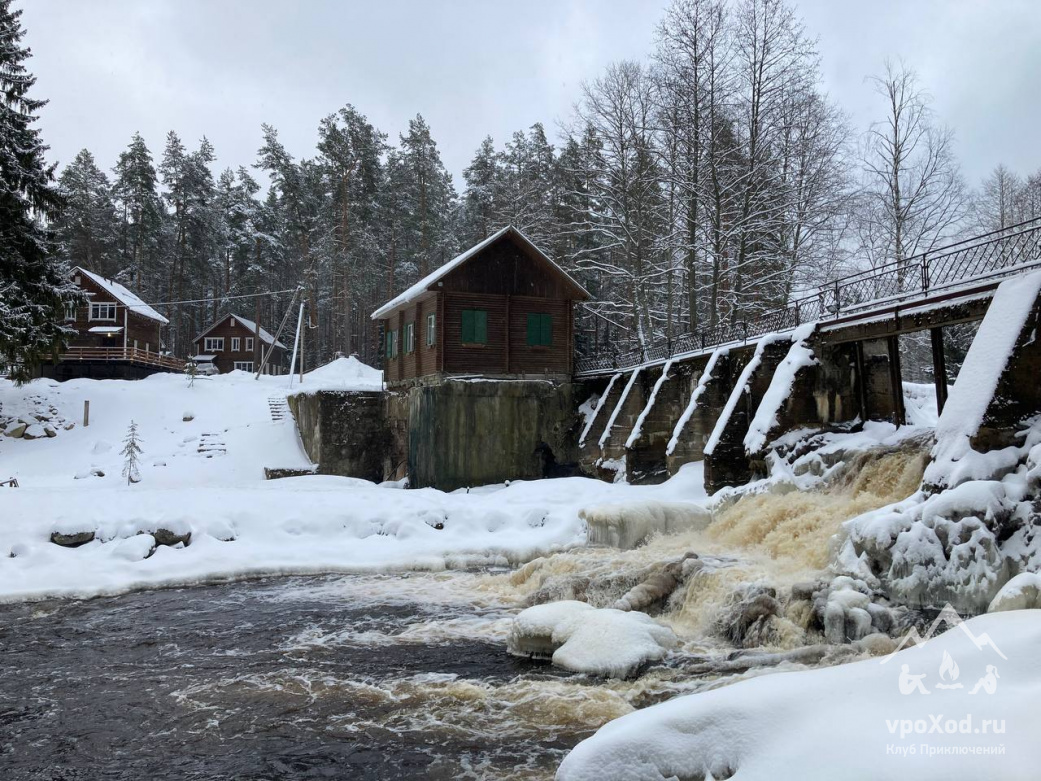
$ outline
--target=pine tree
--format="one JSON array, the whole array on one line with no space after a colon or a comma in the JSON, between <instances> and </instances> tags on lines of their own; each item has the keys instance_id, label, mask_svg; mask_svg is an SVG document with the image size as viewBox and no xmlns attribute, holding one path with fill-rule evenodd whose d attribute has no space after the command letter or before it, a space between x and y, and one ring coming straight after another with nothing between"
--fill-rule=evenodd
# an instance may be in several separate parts
<instances>
[{"instance_id":1,"label":"pine tree","mask_svg":"<svg viewBox=\"0 0 1041 781\"><path fill-rule=\"evenodd\" d=\"M104 172L98 167L92 154L85 149L79 152L73 161L62 172L58 181L65 202L53 225L66 257L72 265L83 266L106 277L115 277L120 269L116 251L116 214L112 199L110 184Z\"/></svg>"},{"instance_id":2,"label":"pine tree","mask_svg":"<svg viewBox=\"0 0 1041 781\"><path fill-rule=\"evenodd\" d=\"M44 154L47 149L33 124L44 101L28 97L36 78L24 67L31 51L21 43L24 33L20 22L21 10L12 10L10 0L0 0L0 119L0 354L16 365L12 375L18 380L28 379L41 361L61 351L68 337L61 315L64 304L78 299L65 262L57 253L53 233L44 227L42 220L53 217L60 204L60 196L53 184L53 167L46 164Z\"/></svg>"},{"instance_id":3,"label":"pine tree","mask_svg":"<svg viewBox=\"0 0 1041 781\"><path fill-rule=\"evenodd\" d=\"M139 458L142 453L136 423L132 419L124 443L124 447L121 453L124 458L123 476L129 485L140 481Z\"/></svg>"},{"instance_id":4,"label":"pine tree","mask_svg":"<svg viewBox=\"0 0 1041 781\"><path fill-rule=\"evenodd\" d=\"M450 221L454 206L455 194L450 175L444 166L429 127L420 114L410 121L408 133L400 137L404 191L403 196L409 218L406 225L406 234L413 267L417 276L422 277L438 267L454 253L455 242L450 230Z\"/></svg>"},{"instance_id":5,"label":"pine tree","mask_svg":"<svg viewBox=\"0 0 1041 781\"><path fill-rule=\"evenodd\" d=\"M115 178L111 187L119 221L119 243L122 267L132 288L150 298L161 291L153 281L158 275L158 255L161 242L164 213L157 186L157 174L150 151L139 133L135 133L127 149L121 153L113 171Z\"/></svg>"}]
</instances>

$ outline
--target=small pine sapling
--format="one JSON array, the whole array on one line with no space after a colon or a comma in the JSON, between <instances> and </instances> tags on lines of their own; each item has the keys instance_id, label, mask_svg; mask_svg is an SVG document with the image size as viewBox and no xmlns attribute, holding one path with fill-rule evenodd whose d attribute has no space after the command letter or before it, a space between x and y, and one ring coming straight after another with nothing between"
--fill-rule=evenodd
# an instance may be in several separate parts
<instances>
[{"instance_id":1,"label":"small pine sapling","mask_svg":"<svg viewBox=\"0 0 1041 781\"><path fill-rule=\"evenodd\" d=\"M196 362L192 360L189 360L185 363L184 372L188 379L188 387L193 387L195 379L197 375L197 366Z\"/></svg>"},{"instance_id":2,"label":"small pine sapling","mask_svg":"<svg viewBox=\"0 0 1041 781\"><path fill-rule=\"evenodd\" d=\"M142 453L136 423L137 422L131 421L124 443L124 447L122 451L124 458L124 466L122 474L127 480L128 485L139 482L140 480L139 463L139 457Z\"/></svg>"}]
</instances>

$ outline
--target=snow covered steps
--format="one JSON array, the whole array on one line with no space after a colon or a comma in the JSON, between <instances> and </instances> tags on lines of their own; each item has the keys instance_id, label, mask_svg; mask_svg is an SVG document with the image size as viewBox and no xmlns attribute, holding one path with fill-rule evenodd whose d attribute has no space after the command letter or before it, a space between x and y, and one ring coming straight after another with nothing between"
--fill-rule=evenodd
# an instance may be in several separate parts
<instances>
[{"instance_id":1,"label":"snow covered steps","mask_svg":"<svg viewBox=\"0 0 1041 781\"><path fill-rule=\"evenodd\" d=\"M197 452L207 458L226 455L227 451L226 445L221 434L202 434L199 438Z\"/></svg>"},{"instance_id":2,"label":"snow covered steps","mask_svg":"<svg viewBox=\"0 0 1041 781\"><path fill-rule=\"evenodd\" d=\"M271 418L274 422L282 421L289 415L289 411L287 401L285 397L272 396L268 398L268 402Z\"/></svg>"}]
</instances>

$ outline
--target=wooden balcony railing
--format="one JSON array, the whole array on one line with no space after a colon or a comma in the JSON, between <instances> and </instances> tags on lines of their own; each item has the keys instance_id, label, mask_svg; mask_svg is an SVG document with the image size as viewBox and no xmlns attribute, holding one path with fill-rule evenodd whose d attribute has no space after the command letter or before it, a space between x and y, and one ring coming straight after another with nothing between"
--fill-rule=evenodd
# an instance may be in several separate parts
<instances>
[{"instance_id":1,"label":"wooden balcony railing","mask_svg":"<svg viewBox=\"0 0 1041 781\"><path fill-rule=\"evenodd\" d=\"M183 371L185 364L184 360L162 355L152 351L148 351L132 347L121 347L69 347L66 352L60 355L60 360L64 362L86 361L101 362L124 362L161 368L173 371Z\"/></svg>"}]
</instances>

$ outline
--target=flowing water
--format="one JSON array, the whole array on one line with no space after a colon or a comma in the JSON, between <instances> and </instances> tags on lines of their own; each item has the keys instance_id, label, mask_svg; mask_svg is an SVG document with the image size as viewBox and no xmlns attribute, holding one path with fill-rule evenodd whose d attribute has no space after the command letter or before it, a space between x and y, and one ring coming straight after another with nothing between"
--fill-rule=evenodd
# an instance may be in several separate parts
<instances>
[{"instance_id":1,"label":"flowing water","mask_svg":"<svg viewBox=\"0 0 1041 781\"><path fill-rule=\"evenodd\" d=\"M726 508L708 531L657 538L636 550L582 549L537 560L513 572L284 578L141 592L86 601L50 601L0 606L0 779L245 779L550 778L566 751L610 720L641 707L793 663L782 651L820 641L806 630L807 619L790 607L758 625L754 653L743 662L732 627L750 590L781 587L820 572L828 540L843 519L910 494L920 476L920 457L898 451L861 465L830 493L747 497ZM608 606L664 563L678 561L692 551L699 556L684 564L682 583L649 610L677 631L682 649L628 681L608 681L568 673L543 662L510 657L504 649L513 614L529 604L570 597ZM849 652L831 650L799 661L831 664L851 658Z\"/></svg>"}]
</instances>

